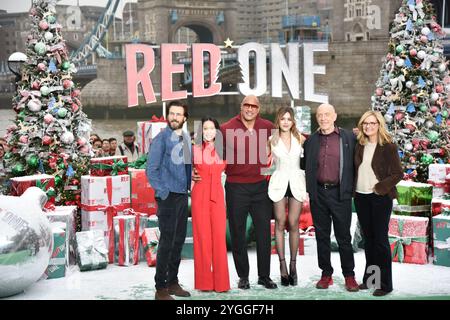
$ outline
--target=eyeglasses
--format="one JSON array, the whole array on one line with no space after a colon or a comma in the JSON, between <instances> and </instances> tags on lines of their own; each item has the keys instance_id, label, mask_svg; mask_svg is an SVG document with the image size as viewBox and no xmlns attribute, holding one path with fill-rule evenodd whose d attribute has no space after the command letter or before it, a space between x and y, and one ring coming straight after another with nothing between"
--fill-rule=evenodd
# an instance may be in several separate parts
<instances>
[{"instance_id":1,"label":"eyeglasses","mask_svg":"<svg viewBox=\"0 0 450 320\"><path fill-rule=\"evenodd\" d=\"M247 109L258 109L259 107L258 105L250 104L244 104L243 107Z\"/></svg>"},{"instance_id":2,"label":"eyeglasses","mask_svg":"<svg viewBox=\"0 0 450 320\"><path fill-rule=\"evenodd\" d=\"M176 117L184 116L184 114L180 113L169 112L169 116Z\"/></svg>"},{"instance_id":3,"label":"eyeglasses","mask_svg":"<svg viewBox=\"0 0 450 320\"><path fill-rule=\"evenodd\" d=\"M369 126L373 127L379 124L377 123L379 122L364 122L362 123L363 127L365 127Z\"/></svg>"}]
</instances>

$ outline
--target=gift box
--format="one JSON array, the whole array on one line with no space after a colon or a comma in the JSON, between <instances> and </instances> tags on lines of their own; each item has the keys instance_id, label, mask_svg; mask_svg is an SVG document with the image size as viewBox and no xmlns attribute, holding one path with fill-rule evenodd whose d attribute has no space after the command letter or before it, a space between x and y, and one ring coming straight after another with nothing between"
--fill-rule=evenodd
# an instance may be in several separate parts
<instances>
[{"instance_id":1,"label":"gift box","mask_svg":"<svg viewBox=\"0 0 450 320\"><path fill-rule=\"evenodd\" d=\"M432 198L438 198L444 196L446 192L446 185L445 181L436 181L428 180L427 183L433 186L432 193Z\"/></svg>"},{"instance_id":2,"label":"gift box","mask_svg":"<svg viewBox=\"0 0 450 320\"><path fill-rule=\"evenodd\" d=\"M128 266L133 265L138 263L138 259L139 255L138 247L135 246L135 243L139 243L139 237L135 238L138 233L138 229L136 229L136 216L127 215L125 216L117 216L113 218L114 222L115 243L115 262L120 266Z\"/></svg>"},{"instance_id":3,"label":"gift box","mask_svg":"<svg viewBox=\"0 0 450 320\"><path fill-rule=\"evenodd\" d=\"M450 267L450 210L445 210L443 214L438 215L432 218L433 228L434 250L434 258L433 263L437 265L446 266Z\"/></svg>"},{"instance_id":4,"label":"gift box","mask_svg":"<svg viewBox=\"0 0 450 320\"><path fill-rule=\"evenodd\" d=\"M151 215L156 214L157 210L157 203L155 199L155 192L148 181L145 171L145 169L134 169L130 168L129 171L131 182L131 208L138 212L147 213L145 214Z\"/></svg>"},{"instance_id":5,"label":"gift box","mask_svg":"<svg viewBox=\"0 0 450 320\"><path fill-rule=\"evenodd\" d=\"M157 252L160 234L159 228L145 228L141 236L142 243L144 248L145 258L149 267L152 266L156 266L157 256Z\"/></svg>"},{"instance_id":6,"label":"gift box","mask_svg":"<svg viewBox=\"0 0 450 320\"><path fill-rule=\"evenodd\" d=\"M107 267L108 263L108 250L106 246L104 235L103 231L99 230L89 230L91 231L76 232L76 245L77 259L80 271L86 271L90 270L103 269Z\"/></svg>"},{"instance_id":7,"label":"gift box","mask_svg":"<svg viewBox=\"0 0 450 320\"><path fill-rule=\"evenodd\" d=\"M167 127L167 123L164 117L158 118L153 115L151 121L143 121L137 122L137 142L139 147L139 151L142 155L148 153L149 147L154 137L165 128Z\"/></svg>"},{"instance_id":8,"label":"gift box","mask_svg":"<svg viewBox=\"0 0 450 320\"><path fill-rule=\"evenodd\" d=\"M395 215L420 216L428 217L431 213L431 202L433 191L433 186L429 184L419 183L411 181L401 181L396 186L398 195L396 201L394 201L394 205L393 210Z\"/></svg>"},{"instance_id":9,"label":"gift box","mask_svg":"<svg viewBox=\"0 0 450 320\"><path fill-rule=\"evenodd\" d=\"M181 254L181 258L184 259L194 259L194 258L193 237L186 237L185 241L182 248Z\"/></svg>"},{"instance_id":10,"label":"gift box","mask_svg":"<svg viewBox=\"0 0 450 320\"><path fill-rule=\"evenodd\" d=\"M432 215L435 216L440 214L445 210L450 210L450 200L445 199L441 198L434 198L433 197L431 206L432 210Z\"/></svg>"},{"instance_id":11,"label":"gift box","mask_svg":"<svg viewBox=\"0 0 450 320\"><path fill-rule=\"evenodd\" d=\"M108 157L91 158L90 163L90 176L106 176L127 175L128 172L127 156L111 156Z\"/></svg>"},{"instance_id":12,"label":"gift box","mask_svg":"<svg viewBox=\"0 0 450 320\"><path fill-rule=\"evenodd\" d=\"M421 217L402 216L392 215L389 224L389 240L391 247L392 258L394 262L421 264L426 264L428 255L428 230L429 218Z\"/></svg>"},{"instance_id":13,"label":"gift box","mask_svg":"<svg viewBox=\"0 0 450 320\"><path fill-rule=\"evenodd\" d=\"M43 276L49 279L53 279L58 278L65 277L66 267L66 254L67 250L66 243L67 235L65 230L66 226L61 222L56 222L51 224L53 236L53 251L47 268Z\"/></svg>"},{"instance_id":14,"label":"gift box","mask_svg":"<svg viewBox=\"0 0 450 320\"><path fill-rule=\"evenodd\" d=\"M47 194L48 200L44 207L49 209L53 208L55 201L55 183L54 176L45 174L40 174L36 175L10 178L11 186L11 196L20 196L30 187L37 187L43 190Z\"/></svg>"},{"instance_id":15,"label":"gift box","mask_svg":"<svg viewBox=\"0 0 450 320\"><path fill-rule=\"evenodd\" d=\"M129 175L121 175L119 176L96 177L92 176L81 176L81 183L82 190L81 199L81 205L82 227L83 231L87 230L98 229L103 231L109 252L109 259L110 263L114 263L114 241L113 218L118 215L122 215L124 210L130 207L130 179Z\"/></svg>"},{"instance_id":16,"label":"gift box","mask_svg":"<svg viewBox=\"0 0 450 320\"><path fill-rule=\"evenodd\" d=\"M446 177L446 175L450 174L450 164L430 164L428 167L429 174L428 175L428 180L439 182L444 182Z\"/></svg>"}]
</instances>

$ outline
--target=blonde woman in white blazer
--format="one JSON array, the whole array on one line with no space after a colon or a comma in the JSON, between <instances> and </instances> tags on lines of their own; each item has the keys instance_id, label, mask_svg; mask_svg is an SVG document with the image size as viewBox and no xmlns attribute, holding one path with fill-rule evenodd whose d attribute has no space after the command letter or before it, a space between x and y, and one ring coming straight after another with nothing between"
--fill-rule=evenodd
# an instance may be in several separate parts
<instances>
[{"instance_id":1,"label":"blonde woman in white blazer","mask_svg":"<svg viewBox=\"0 0 450 320\"><path fill-rule=\"evenodd\" d=\"M297 255L299 239L299 220L303 201L305 200L307 195L306 190L305 175L304 171L300 169L300 158L303 154L303 143L305 139L298 131L296 127L293 109L289 107L282 107L278 110L275 122L276 131L269 139L268 145L275 165L275 170L270 179L268 190L269 197L274 202L275 224L275 232L276 246L280 262L281 284L284 286L293 285L297 285L296 259ZM284 232L288 221L290 257L289 275L287 268L285 257ZM288 203L288 214L286 217L286 206Z\"/></svg>"}]
</instances>

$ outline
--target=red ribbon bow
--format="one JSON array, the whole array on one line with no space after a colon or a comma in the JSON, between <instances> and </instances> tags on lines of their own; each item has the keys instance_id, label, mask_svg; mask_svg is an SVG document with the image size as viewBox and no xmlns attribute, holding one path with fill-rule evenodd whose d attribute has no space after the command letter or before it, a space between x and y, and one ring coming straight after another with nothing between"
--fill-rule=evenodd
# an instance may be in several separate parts
<instances>
[{"instance_id":1,"label":"red ribbon bow","mask_svg":"<svg viewBox=\"0 0 450 320\"><path fill-rule=\"evenodd\" d=\"M153 115L151 119L151 122L166 122L165 118L163 117L165 116L162 116L159 118L154 115Z\"/></svg>"}]
</instances>

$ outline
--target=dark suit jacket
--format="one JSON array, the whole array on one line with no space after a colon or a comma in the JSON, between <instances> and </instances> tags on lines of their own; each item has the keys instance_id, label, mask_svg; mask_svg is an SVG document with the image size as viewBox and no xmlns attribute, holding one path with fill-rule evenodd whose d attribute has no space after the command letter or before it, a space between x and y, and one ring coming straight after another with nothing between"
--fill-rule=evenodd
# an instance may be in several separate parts
<instances>
[{"instance_id":1,"label":"dark suit jacket","mask_svg":"<svg viewBox=\"0 0 450 320\"><path fill-rule=\"evenodd\" d=\"M354 183L354 150L356 142L356 138L352 132L345 129L339 128L340 138L340 200L347 200L352 198ZM301 168L305 170L306 184L307 191L312 201L317 201L317 173L319 152L320 146L319 133L315 132L304 142L304 156L301 160Z\"/></svg>"},{"instance_id":2,"label":"dark suit jacket","mask_svg":"<svg viewBox=\"0 0 450 320\"><path fill-rule=\"evenodd\" d=\"M380 195L388 195L392 199L396 198L397 194L396 187L397 183L402 180L403 175L403 171L396 144L388 143L382 146L378 145L376 146L371 164L373 170L376 177L379 182L374 187L376 193ZM364 151L364 146L357 143L355 150L355 156L354 160L355 170L355 187L358 177L358 170L361 163L362 163Z\"/></svg>"}]
</instances>

